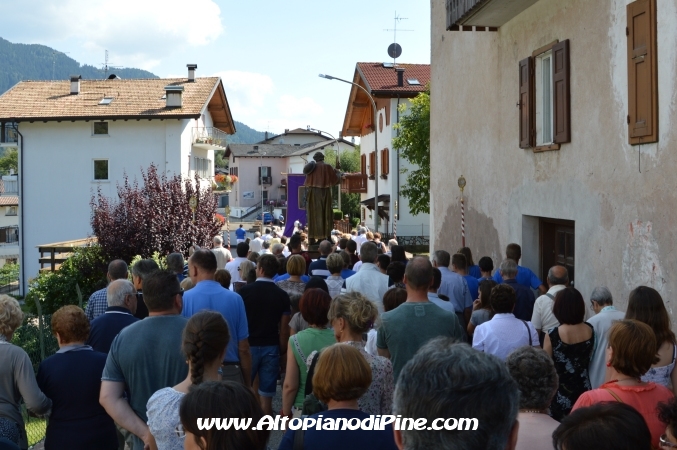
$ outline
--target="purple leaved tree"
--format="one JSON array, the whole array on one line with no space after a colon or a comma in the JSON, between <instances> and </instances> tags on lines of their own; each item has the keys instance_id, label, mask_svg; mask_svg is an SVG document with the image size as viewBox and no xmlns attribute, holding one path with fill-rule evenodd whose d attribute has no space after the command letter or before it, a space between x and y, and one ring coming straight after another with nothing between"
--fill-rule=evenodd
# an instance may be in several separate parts
<instances>
[{"instance_id":1,"label":"purple leaved tree","mask_svg":"<svg viewBox=\"0 0 677 450\"><path fill-rule=\"evenodd\" d=\"M182 180L178 174L168 179L165 175L159 176L156 165L151 165L146 171L142 170L143 187L135 179L132 183L125 173L123 184L117 186L118 199L113 199L103 196L100 189L92 197L90 203L92 209L91 226L107 260L119 258L129 262L136 254L148 259L155 252L166 255L172 252L179 252L186 255L190 245L196 244L202 247L209 245L213 236L221 232L221 222L215 217L217 203L210 184L205 188L199 178ZM197 197L197 205L194 218L188 200L193 196Z\"/></svg>"}]
</instances>

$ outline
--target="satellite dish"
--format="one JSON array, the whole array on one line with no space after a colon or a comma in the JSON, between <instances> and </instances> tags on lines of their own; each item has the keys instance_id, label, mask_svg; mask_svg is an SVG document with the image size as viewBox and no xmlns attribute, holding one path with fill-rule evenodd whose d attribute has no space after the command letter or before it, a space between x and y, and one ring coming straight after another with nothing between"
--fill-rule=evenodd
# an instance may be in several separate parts
<instances>
[{"instance_id":1,"label":"satellite dish","mask_svg":"<svg viewBox=\"0 0 677 450\"><path fill-rule=\"evenodd\" d=\"M401 56L402 51L402 47L398 44L394 43L389 46L387 51L389 56L394 59L395 59Z\"/></svg>"}]
</instances>

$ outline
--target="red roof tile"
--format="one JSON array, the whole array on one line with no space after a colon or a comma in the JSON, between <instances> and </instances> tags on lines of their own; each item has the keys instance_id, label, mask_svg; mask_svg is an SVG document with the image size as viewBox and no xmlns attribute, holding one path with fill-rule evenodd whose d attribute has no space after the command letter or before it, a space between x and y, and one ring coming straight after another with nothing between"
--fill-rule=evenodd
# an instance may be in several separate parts
<instances>
[{"instance_id":1,"label":"red roof tile","mask_svg":"<svg viewBox=\"0 0 677 450\"><path fill-rule=\"evenodd\" d=\"M430 81L430 64L398 64L394 67L384 67L384 63L370 63L362 62L357 64L357 70L371 92L391 92L395 93L402 92L420 92L425 91L427 85ZM405 69L403 76L403 86L397 86L397 75L395 67ZM417 79L420 84L416 85L408 83L408 79Z\"/></svg>"}]
</instances>

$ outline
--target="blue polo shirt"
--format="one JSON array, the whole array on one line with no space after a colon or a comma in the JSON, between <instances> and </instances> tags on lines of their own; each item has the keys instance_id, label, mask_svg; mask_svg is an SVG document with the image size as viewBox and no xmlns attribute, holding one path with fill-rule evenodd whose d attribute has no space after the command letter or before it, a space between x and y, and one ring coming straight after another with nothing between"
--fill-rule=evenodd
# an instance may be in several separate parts
<instances>
[{"instance_id":1,"label":"blue polo shirt","mask_svg":"<svg viewBox=\"0 0 677 450\"><path fill-rule=\"evenodd\" d=\"M516 280L518 284L537 290L542 284L541 280L532 272L529 268L517 265L517 273ZM496 270L494 274L493 279L499 284L503 283L503 280L500 274L500 270Z\"/></svg>"},{"instance_id":2,"label":"blue polo shirt","mask_svg":"<svg viewBox=\"0 0 677 450\"><path fill-rule=\"evenodd\" d=\"M203 310L210 310L220 312L227 322L231 337L228 344L224 362L239 362L238 343L242 340L247 339L249 335L248 324L243 301L239 294L223 288L218 282L210 280L199 281L195 287L185 292L183 296L183 307L182 316L188 318Z\"/></svg>"},{"instance_id":3,"label":"blue polo shirt","mask_svg":"<svg viewBox=\"0 0 677 450\"><path fill-rule=\"evenodd\" d=\"M332 274L327 269L326 261L328 257L321 257L310 264L308 272L310 276L316 276L325 279Z\"/></svg>"},{"instance_id":4,"label":"blue polo shirt","mask_svg":"<svg viewBox=\"0 0 677 450\"><path fill-rule=\"evenodd\" d=\"M467 283L469 291L470 291L471 298L474 300L478 298L478 289L479 283L476 277L475 277L471 275L465 275L464 277Z\"/></svg>"},{"instance_id":5,"label":"blue polo shirt","mask_svg":"<svg viewBox=\"0 0 677 450\"><path fill-rule=\"evenodd\" d=\"M238 239L246 239L246 230L243 228L239 228L235 230L236 238Z\"/></svg>"},{"instance_id":6,"label":"blue polo shirt","mask_svg":"<svg viewBox=\"0 0 677 450\"><path fill-rule=\"evenodd\" d=\"M285 273L285 274L274 277L273 280L275 282L283 281L288 279L290 278L290 274L289 273ZM306 275L301 275L300 278L302 282L307 283L310 279L310 277Z\"/></svg>"},{"instance_id":7,"label":"blue polo shirt","mask_svg":"<svg viewBox=\"0 0 677 450\"><path fill-rule=\"evenodd\" d=\"M340 274L343 279L346 279L356 274L356 272L352 270L348 269L343 269Z\"/></svg>"}]
</instances>

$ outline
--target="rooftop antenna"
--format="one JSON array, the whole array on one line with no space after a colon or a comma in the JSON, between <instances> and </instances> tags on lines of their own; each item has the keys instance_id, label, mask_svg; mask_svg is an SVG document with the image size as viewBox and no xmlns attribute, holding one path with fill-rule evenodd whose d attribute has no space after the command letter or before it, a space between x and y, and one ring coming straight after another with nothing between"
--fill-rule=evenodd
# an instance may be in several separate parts
<instances>
[{"instance_id":1,"label":"rooftop antenna","mask_svg":"<svg viewBox=\"0 0 677 450\"><path fill-rule=\"evenodd\" d=\"M56 55L60 53L65 55L71 53L69 52L59 52L55 50L54 49L52 53L53 61L53 67L52 80L55 80L55 65Z\"/></svg>"},{"instance_id":2,"label":"rooftop antenna","mask_svg":"<svg viewBox=\"0 0 677 450\"><path fill-rule=\"evenodd\" d=\"M108 50L105 50L105 62L101 64L103 65L102 70L104 73L104 79L108 78L108 73L109 69L120 69L123 67L121 66L113 66L108 64L109 59L108 54Z\"/></svg>"},{"instance_id":3,"label":"rooftop antenna","mask_svg":"<svg viewBox=\"0 0 677 450\"><path fill-rule=\"evenodd\" d=\"M394 29L384 29L384 31L392 31L394 34L393 44L388 47L388 54L393 60L393 68L396 64L396 59L400 56L402 52L402 48L397 42L397 35L398 27L397 29L398 22L403 20L407 20L409 19L398 16L395 10L394 25ZM411 29L400 29L399 31L403 31L407 32L412 31L416 31Z\"/></svg>"}]
</instances>

